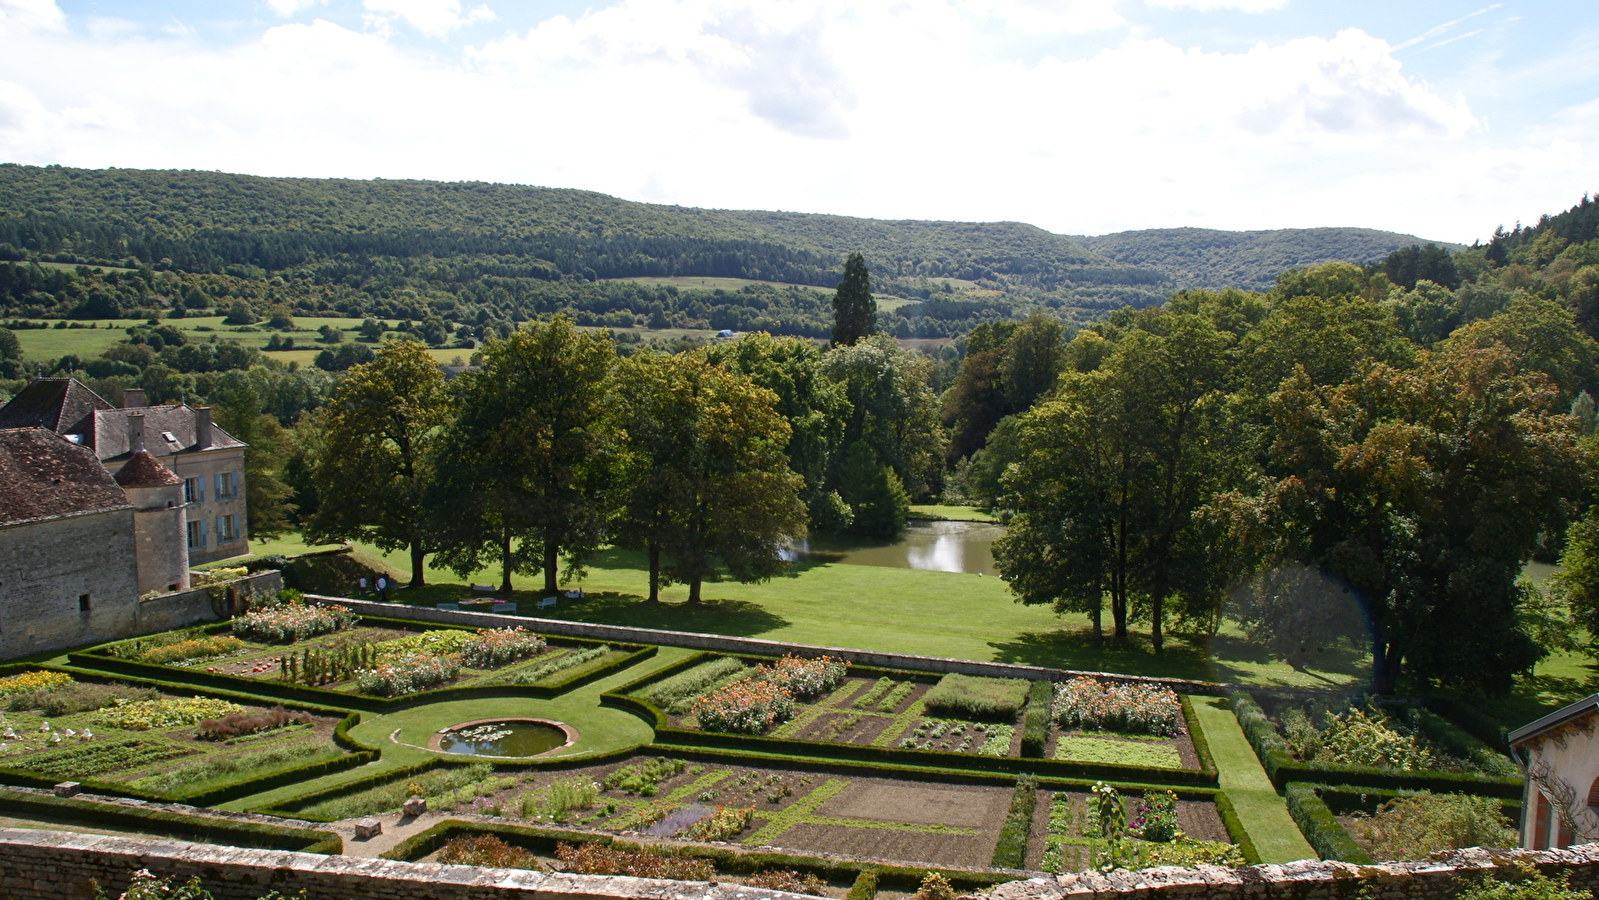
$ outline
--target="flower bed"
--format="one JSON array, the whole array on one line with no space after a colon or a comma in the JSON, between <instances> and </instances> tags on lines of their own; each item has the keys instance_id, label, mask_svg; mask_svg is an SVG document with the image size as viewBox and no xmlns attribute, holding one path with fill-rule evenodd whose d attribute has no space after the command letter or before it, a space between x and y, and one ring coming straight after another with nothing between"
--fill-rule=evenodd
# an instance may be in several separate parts
<instances>
[{"instance_id":1,"label":"flower bed","mask_svg":"<svg viewBox=\"0 0 1599 900\"><path fill-rule=\"evenodd\" d=\"M139 731L193 724L209 719L217 719L230 714L244 712L246 708L230 701L208 698L195 697L184 699L178 698L129 702L118 700L114 706L93 715L92 722L97 726Z\"/></svg>"},{"instance_id":2,"label":"flower bed","mask_svg":"<svg viewBox=\"0 0 1599 900\"><path fill-rule=\"evenodd\" d=\"M480 669L493 668L543 653L548 648L544 638L518 627L501 629L482 629L464 643L461 652L462 663L468 667Z\"/></svg>"},{"instance_id":3,"label":"flower bed","mask_svg":"<svg viewBox=\"0 0 1599 900\"><path fill-rule=\"evenodd\" d=\"M269 606L251 610L233 620L233 634L238 637L272 643L290 643L318 635L348 628L356 623L357 617L346 608L338 605L324 606L308 606L302 602Z\"/></svg>"},{"instance_id":4,"label":"flower bed","mask_svg":"<svg viewBox=\"0 0 1599 900\"><path fill-rule=\"evenodd\" d=\"M66 673L43 671L32 671L0 679L0 698L26 694L41 693L73 683L72 677Z\"/></svg>"},{"instance_id":5,"label":"flower bed","mask_svg":"<svg viewBox=\"0 0 1599 900\"><path fill-rule=\"evenodd\" d=\"M376 667L358 673L355 680L357 690L364 693L391 697L425 690L456 678L460 670L460 661L456 657L418 651L406 653L379 663Z\"/></svg>"},{"instance_id":6,"label":"flower bed","mask_svg":"<svg viewBox=\"0 0 1599 900\"><path fill-rule=\"evenodd\" d=\"M193 638L142 650L132 657L136 661L164 665L171 665L190 661L215 658L237 652L244 648L244 642L235 637L220 635Z\"/></svg>"},{"instance_id":7,"label":"flower bed","mask_svg":"<svg viewBox=\"0 0 1599 900\"><path fill-rule=\"evenodd\" d=\"M692 713L702 730L731 733L760 734L773 725L792 717L794 710L794 696L780 684L758 678L752 678L724 686L695 702Z\"/></svg>"},{"instance_id":8,"label":"flower bed","mask_svg":"<svg viewBox=\"0 0 1599 900\"><path fill-rule=\"evenodd\" d=\"M847 664L840 660L829 657L810 659L791 656L786 656L774 663L757 667L755 678L777 685L788 692L795 700L810 701L837 687L847 673Z\"/></svg>"},{"instance_id":9,"label":"flower bed","mask_svg":"<svg viewBox=\"0 0 1599 900\"><path fill-rule=\"evenodd\" d=\"M1079 677L1066 682L1057 688L1052 707L1053 718L1061 727L1094 730L1112 730L1166 736L1180 734L1183 730L1183 716L1179 699L1174 691L1157 685L1106 683L1090 677Z\"/></svg>"}]
</instances>

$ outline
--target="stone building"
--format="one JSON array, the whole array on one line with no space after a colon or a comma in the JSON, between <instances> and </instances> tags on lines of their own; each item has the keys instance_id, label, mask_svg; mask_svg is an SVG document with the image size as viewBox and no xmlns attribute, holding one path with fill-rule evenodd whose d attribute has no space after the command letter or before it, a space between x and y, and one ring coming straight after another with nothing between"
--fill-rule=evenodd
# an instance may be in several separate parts
<instances>
[{"instance_id":1,"label":"stone building","mask_svg":"<svg viewBox=\"0 0 1599 900\"><path fill-rule=\"evenodd\" d=\"M1599 736L1595 736L1599 720L1599 693L1557 710L1508 734L1508 740L1513 753L1526 774L1522 809L1521 848L1533 850L1561 848L1599 841Z\"/></svg>"},{"instance_id":2,"label":"stone building","mask_svg":"<svg viewBox=\"0 0 1599 900\"><path fill-rule=\"evenodd\" d=\"M140 595L149 591L183 590L189 586L187 549L182 538L181 480L147 452L133 452L115 479L91 450L45 428L0 429L0 660L136 634L141 626Z\"/></svg>"},{"instance_id":3,"label":"stone building","mask_svg":"<svg viewBox=\"0 0 1599 900\"><path fill-rule=\"evenodd\" d=\"M114 474L133 458L133 417L139 417L146 450L181 479L185 508L185 540L192 565L248 554L244 472L245 445L213 423L209 407L146 406L142 389L124 391L124 408L116 408L74 378L41 378L33 381L0 410L0 428L43 427L93 450L100 462Z\"/></svg>"}]
</instances>

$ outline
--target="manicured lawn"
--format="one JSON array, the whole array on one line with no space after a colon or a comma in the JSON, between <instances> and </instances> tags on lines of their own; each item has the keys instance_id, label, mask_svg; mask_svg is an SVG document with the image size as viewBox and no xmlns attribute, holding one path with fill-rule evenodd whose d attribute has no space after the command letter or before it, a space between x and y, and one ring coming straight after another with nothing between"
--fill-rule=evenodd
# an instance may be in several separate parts
<instances>
[{"instance_id":1,"label":"manicured lawn","mask_svg":"<svg viewBox=\"0 0 1599 900\"><path fill-rule=\"evenodd\" d=\"M83 328L53 328L56 320L32 320L48 321L52 328L15 330L27 360L54 359L71 353L82 357L98 356L115 343L127 339L126 329L146 323L143 319L81 320ZM232 341L247 347L264 348L274 333L258 323L253 331L239 331L236 326L223 325L223 316L162 319L160 324L181 330L190 342L207 342L214 336L220 341ZM320 318L297 317L294 324L303 331L285 332L280 337L293 338L296 350L270 352L269 358L309 365L319 351L329 346L318 341L317 329L326 324L345 331L345 340L356 340L355 330L364 320L359 318L339 317ZM464 360L471 356L472 350L457 348L429 349L429 354L439 363L449 363L458 357Z\"/></svg>"},{"instance_id":2,"label":"manicured lawn","mask_svg":"<svg viewBox=\"0 0 1599 900\"><path fill-rule=\"evenodd\" d=\"M1225 699L1195 697L1193 707L1217 765L1220 785L1232 802L1243 826L1250 836L1264 863L1276 863L1318 858L1288 813L1286 803L1276 792Z\"/></svg>"},{"instance_id":3,"label":"manicured lawn","mask_svg":"<svg viewBox=\"0 0 1599 900\"><path fill-rule=\"evenodd\" d=\"M724 583L704 585L705 602L696 608L682 602L687 589L679 585L662 590L663 604L647 604L647 575L642 554L612 549L600 555L579 583L590 596L579 602L561 600L554 609L538 611L532 602L521 602L522 613L569 620L732 635L808 644L1076 669L1239 683L1324 687L1349 685L1366 675L1365 662L1352 652L1333 661L1331 672L1295 671L1230 629L1209 640L1171 637L1163 654L1152 653L1145 635L1135 633L1125 649L1093 644L1085 615L1056 616L1048 608L1017 605L1001 579L969 574L826 563L798 565L789 574L758 585ZM451 572L428 568L429 588L416 594L401 590L392 596L402 602L430 605L467 596L469 583L499 584L498 572L474 572L465 583ZM512 576L516 601L534 601L543 596L541 577ZM357 544L404 579L409 558Z\"/></svg>"},{"instance_id":4,"label":"manicured lawn","mask_svg":"<svg viewBox=\"0 0 1599 900\"><path fill-rule=\"evenodd\" d=\"M910 512L911 517L924 519L958 521L996 522L997 518L991 512L974 507L937 504L911 505Z\"/></svg>"}]
</instances>

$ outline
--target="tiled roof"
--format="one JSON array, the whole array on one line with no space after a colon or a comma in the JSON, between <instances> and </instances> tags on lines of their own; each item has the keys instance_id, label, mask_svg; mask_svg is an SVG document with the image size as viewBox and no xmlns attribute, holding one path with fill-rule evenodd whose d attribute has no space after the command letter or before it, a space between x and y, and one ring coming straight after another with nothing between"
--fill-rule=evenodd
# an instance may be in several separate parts
<instances>
[{"instance_id":1,"label":"tiled roof","mask_svg":"<svg viewBox=\"0 0 1599 900\"><path fill-rule=\"evenodd\" d=\"M130 451L127 419L130 411L144 415L145 447L156 456L166 456L179 452L193 450L196 442L196 415L192 408L185 406L150 406L133 409L101 409L68 431L68 435L77 435L86 446L92 447L100 460L110 460L127 455ZM235 448L246 446L213 423L212 428L212 448ZM173 437L171 442L164 437L169 434Z\"/></svg>"},{"instance_id":2,"label":"tiled roof","mask_svg":"<svg viewBox=\"0 0 1599 900\"><path fill-rule=\"evenodd\" d=\"M74 425L96 410L113 409L110 404L74 378L38 378L28 385L0 410L0 428L42 427L59 433Z\"/></svg>"},{"instance_id":3,"label":"tiled roof","mask_svg":"<svg viewBox=\"0 0 1599 900\"><path fill-rule=\"evenodd\" d=\"M116 483L126 488L139 488L173 486L181 484L182 479L165 466L145 449L134 453L126 463L122 466L114 477Z\"/></svg>"},{"instance_id":4,"label":"tiled roof","mask_svg":"<svg viewBox=\"0 0 1599 900\"><path fill-rule=\"evenodd\" d=\"M46 429L38 427L0 430L0 526L48 518L132 507L122 490L92 452Z\"/></svg>"}]
</instances>

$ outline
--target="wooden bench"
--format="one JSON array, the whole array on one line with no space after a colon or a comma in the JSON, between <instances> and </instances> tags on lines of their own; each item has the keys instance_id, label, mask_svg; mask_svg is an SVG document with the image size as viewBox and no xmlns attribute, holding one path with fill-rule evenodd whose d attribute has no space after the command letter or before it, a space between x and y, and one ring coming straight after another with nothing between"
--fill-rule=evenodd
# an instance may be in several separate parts
<instances>
[{"instance_id":1,"label":"wooden bench","mask_svg":"<svg viewBox=\"0 0 1599 900\"><path fill-rule=\"evenodd\" d=\"M472 584L470 587L471 592L475 594L479 593L490 594L495 593L495 588L490 585L486 585Z\"/></svg>"},{"instance_id":2,"label":"wooden bench","mask_svg":"<svg viewBox=\"0 0 1599 900\"><path fill-rule=\"evenodd\" d=\"M558 600L554 595L540 600L537 604L538 609L552 608L556 607Z\"/></svg>"}]
</instances>

